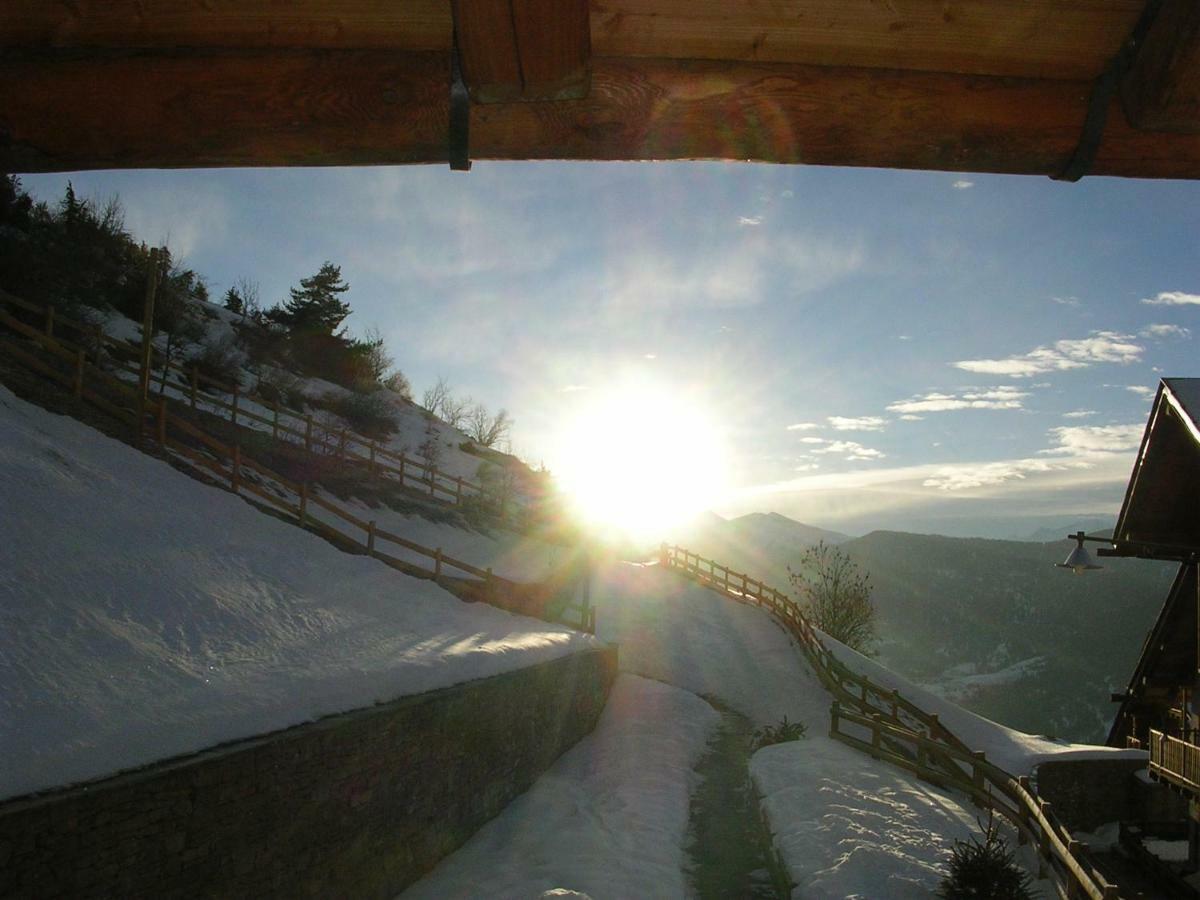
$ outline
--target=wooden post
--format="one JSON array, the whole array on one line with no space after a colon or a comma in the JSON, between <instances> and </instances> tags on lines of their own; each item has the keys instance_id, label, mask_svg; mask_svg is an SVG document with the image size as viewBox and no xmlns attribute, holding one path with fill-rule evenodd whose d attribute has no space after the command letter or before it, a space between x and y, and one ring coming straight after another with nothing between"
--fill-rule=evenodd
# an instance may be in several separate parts
<instances>
[{"instance_id":1,"label":"wooden post","mask_svg":"<svg viewBox=\"0 0 1200 900\"><path fill-rule=\"evenodd\" d=\"M46 307L45 326L45 333L48 338L53 338L55 315L55 308L51 306Z\"/></svg>"},{"instance_id":2,"label":"wooden post","mask_svg":"<svg viewBox=\"0 0 1200 900\"><path fill-rule=\"evenodd\" d=\"M302 527L306 525L308 497L309 490L307 482L302 482L300 486L299 505L299 523Z\"/></svg>"},{"instance_id":3,"label":"wooden post","mask_svg":"<svg viewBox=\"0 0 1200 900\"><path fill-rule=\"evenodd\" d=\"M972 765L972 782L976 789L982 793L984 790L984 770L982 765L986 760L986 755L984 751L973 751L972 755L975 760Z\"/></svg>"},{"instance_id":4,"label":"wooden post","mask_svg":"<svg viewBox=\"0 0 1200 900\"><path fill-rule=\"evenodd\" d=\"M401 485L403 486L405 479L405 457L402 453L399 460L399 480Z\"/></svg>"},{"instance_id":5,"label":"wooden post","mask_svg":"<svg viewBox=\"0 0 1200 900\"><path fill-rule=\"evenodd\" d=\"M839 733L840 711L840 703L836 700L831 703L830 715L831 719L830 731L830 735L834 736Z\"/></svg>"},{"instance_id":6,"label":"wooden post","mask_svg":"<svg viewBox=\"0 0 1200 900\"><path fill-rule=\"evenodd\" d=\"M463 480L461 476L456 477L455 505L461 505L462 501L462 496Z\"/></svg>"},{"instance_id":7,"label":"wooden post","mask_svg":"<svg viewBox=\"0 0 1200 900\"><path fill-rule=\"evenodd\" d=\"M165 396L159 396L157 423L157 437L160 447L165 448L166 444L167 408L167 402Z\"/></svg>"},{"instance_id":8,"label":"wooden post","mask_svg":"<svg viewBox=\"0 0 1200 900\"><path fill-rule=\"evenodd\" d=\"M311 453L312 449L312 436L313 420L311 414L306 415L305 445L306 451Z\"/></svg>"},{"instance_id":9,"label":"wooden post","mask_svg":"<svg viewBox=\"0 0 1200 900\"><path fill-rule=\"evenodd\" d=\"M145 415L145 406L151 382L150 372L151 366L154 306L160 266L158 248L150 248L146 287L144 300L141 353L140 360L138 400L136 414L136 442L140 445Z\"/></svg>"},{"instance_id":10,"label":"wooden post","mask_svg":"<svg viewBox=\"0 0 1200 900\"><path fill-rule=\"evenodd\" d=\"M237 418L239 399L239 388L237 384L233 384L231 418L232 425L236 427L237 425Z\"/></svg>"},{"instance_id":11,"label":"wooden post","mask_svg":"<svg viewBox=\"0 0 1200 900\"><path fill-rule=\"evenodd\" d=\"M878 760L881 755L881 742L882 736L880 716L879 713L873 713L871 717L873 722L872 735L872 756Z\"/></svg>"},{"instance_id":12,"label":"wooden post","mask_svg":"<svg viewBox=\"0 0 1200 900\"><path fill-rule=\"evenodd\" d=\"M668 546L666 542L660 543L659 564L665 569L669 567L669 557Z\"/></svg>"},{"instance_id":13,"label":"wooden post","mask_svg":"<svg viewBox=\"0 0 1200 900\"><path fill-rule=\"evenodd\" d=\"M367 548L368 554L373 556L375 551L375 536L376 524L374 520L370 520L368 523L367 532Z\"/></svg>"},{"instance_id":14,"label":"wooden post","mask_svg":"<svg viewBox=\"0 0 1200 900\"><path fill-rule=\"evenodd\" d=\"M279 412L280 412L279 407L278 398L273 401L273 410L272 433L273 440L278 440Z\"/></svg>"},{"instance_id":15,"label":"wooden post","mask_svg":"<svg viewBox=\"0 0 1200 900\"><path fill-rule=\"evenodd\" d=\"M190 407L195 410L197 402L198 383L199 375L197 366L193 365L190 377Z\"/></svg>"},{"instance_id":16,"label":"wooden post","mask_svg":"<svg viewBox=\"0 0 1200 900\"><path fill-rule=\"evenodd\" d=\"M899 707L899 694L897 690L893 689L891 692L891 697L890 701L891 705L891 715L893 719L898 721L899 717L898 715Z\"/></svg>"},{"instance_id":17,"label":"wooden post","mask_svg":"<svg viewBox=\"0 0 1200 900\"><path fill-rule=\"evenodd\" d=\"M338 453L339 457L344 461L346 454L347 428L343 427L340 434L340 441Z\"/></svg>"},{"instance_id":18,"label":"wooden post","mask_svg":"<svg viewBox=\"0 0 1200 900\"><path fill-rule=\"evenodd\" d=\"M435 565L434 572L434 576L435 580L441 577L443 552L440 547L435 549L434 560Z\"/></svg>"},{"instance_id":19,"label":"wooden post","mask_svg":"<svg viewBox=\"0 0 1200 900\"><path fill-rule=\"evenodd\" d=\"M104 331L102 325L98 324L95 327L95 362L98 367L100 364L104 346Z\"/></svg>"},{"instance_id":20,"label":"wooden post","mask_svg":"<svg viewBox=\"0 0 1200 900\"><path fill-rule=\"evenodd\" d=\"M240 444L234 444L233 449L231 480L231 486L234 493L237 494L240 488L240 467L241 461Z\"/></svg>"},{"instance_id":21,"label":"wooden post","mask_svg":"<svg viewBox=\"0 0 1200 900\"><path fill-rule=\"evenodd\" d=\"M430 496L433 497L435 492L435 488L437 476L437 472L436 468L431 466L427 470L429 480Z\"/></svg>"},{"instance_id":22,"label":"wooden post","mask_svg":"<svg viewBox=\"0 0 1200 900\"><path fill-rule=\"evenodd\" d=\"M496 595L493 572L490 567L486 569L485 592L485 596L488 602L494 604L496 599Z\"/></svg>"},{"instance_id":23,"label":"wooden post","mask_svg":"<svg viewBox=\"0 0 1200 900\"><path fill-rule=\"evenodd\" d=\"M936 713L930 715L929 736L930 740L940 740L939 733L941 729L939 717Z\"/></svg>"},{"instance_id":24,"label":"wooden post","mask_svg":"<svg viewBox=\"0 0 1200 900\"><path fill-rule=\"evenodd\" d=\"M77 352L75 369L73 387L73 395L77 400L82 398L84 377L85 351L81 347Z\"/></svg>"},{"instance_id":25,"label":"wooden post","mask_svg":"<svg viewBox=\"0 0 1200 900\"><path fill-rule=\"evenodd\" d=\"M369 472L373 475L375 474L376 460L376 442L372 440L368 443L369 453Z\"/></svg>"}]
</instances>

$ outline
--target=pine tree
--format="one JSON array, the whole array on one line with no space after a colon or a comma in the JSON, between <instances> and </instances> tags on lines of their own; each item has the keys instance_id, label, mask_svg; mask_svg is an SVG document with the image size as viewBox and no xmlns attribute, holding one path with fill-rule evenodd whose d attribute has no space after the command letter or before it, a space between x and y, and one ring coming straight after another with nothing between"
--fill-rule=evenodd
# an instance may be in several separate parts
<instances>
[{"instance_id":1,"label":"pine tree","mask_svg":"<svg viewBox=\"0 0 1200 900\"><path fill-rule=\"evenodd\" d=\"M351 312L349 304L342 301L339 296L349 290L349 285L342 280L340 267L326 261L317 273L301 280L300 287L290 289L290 298L275 314L275 318L294 334L333 335L341 323Z\"/></svg>"}]
</instances>

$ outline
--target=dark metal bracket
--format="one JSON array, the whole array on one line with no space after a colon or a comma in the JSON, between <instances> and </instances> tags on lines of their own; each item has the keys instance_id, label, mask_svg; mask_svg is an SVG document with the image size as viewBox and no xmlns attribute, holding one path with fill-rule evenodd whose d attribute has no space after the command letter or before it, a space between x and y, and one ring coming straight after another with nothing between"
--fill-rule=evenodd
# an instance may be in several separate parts
<instances>
[{"instance_id":1,"label":"dark metal bracket","mask_svg":"<svg viewBox=\"0 0 1200 900\"><path fill-rule=\"evenodd\" d=\"M1137 24L1118 52L1109 62L1093 86L1079 141L1071 158L1061 172L1050 177L1057 181L1076 182L1089 173L1101 143L1111 102L1159 12L1164 0L1147 0Z\"/></svg>"},{"instance_id":2,"label":"dark metal bracket","mask_svg":"<svg viewBox=\"0 0 1200 900\"><path fill-rule=\"evenodd\" d=\"M469 136L470 114L470 97L463 78L457 41L455 37L451 55L451 67L448 136L448 158L451 171L469 171L471 167Z\"/></svg>"}]
</instances>

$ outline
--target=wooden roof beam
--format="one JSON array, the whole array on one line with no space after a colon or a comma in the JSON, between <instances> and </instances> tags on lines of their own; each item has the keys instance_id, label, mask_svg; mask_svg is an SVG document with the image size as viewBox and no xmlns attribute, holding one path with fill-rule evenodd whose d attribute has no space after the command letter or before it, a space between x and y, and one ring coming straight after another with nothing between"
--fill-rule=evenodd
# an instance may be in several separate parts
<instances>
[{"instance_id":1,"label":"wooden roof beam","mask_svg":"<svg viewBox=\"0 0 1200 900\"><path fill-rule=\"evenodd\" d=\"M454 26L464 79L474 101L484 103L581 99L587 95L590 79L590 45L588 0L453 0Z\"/></svg>"},{"instance_id":2,"label":"wooden roof beam","mask_svg":"<svg viewBox=\"0 0 1200 900\"><path fill-rule=\"evenodd\" d=\"M1122 94L1126 111L1131 123L1140 129L1200 134L1200 5L1194 0L1165 0L1122 85Z\"/></svg>"},{"instance_id":3,"label":"wooden roof beam","mask_svg":"<svg viewBox=\"0 0 1200 900\"><path fill-rule=\"evenodd\" d=\"M473 159L720 159L1048 175L1060 172L1078 138L1092 83L779 64L594 58L590 92L585 100L480 104L471 108L471 154ZM251 51L78 55L42 51L0 56L0 82L21 88L0 93L0 170L18 172L144 167L334 165L446 162L450 60L445 52L337 51ZM1091 173L1137 177L1200 178L1200 135L1143 132L1128 126L1116 99Z\"/></svg>"}]
</instances>

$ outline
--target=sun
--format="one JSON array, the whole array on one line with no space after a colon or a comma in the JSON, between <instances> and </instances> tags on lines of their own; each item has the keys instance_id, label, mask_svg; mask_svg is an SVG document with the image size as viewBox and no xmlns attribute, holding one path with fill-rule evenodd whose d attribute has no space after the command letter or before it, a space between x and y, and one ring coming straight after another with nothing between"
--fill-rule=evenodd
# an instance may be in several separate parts
<instances>
[{"instance_id":1,"label":"sun","mask_svg":"<svg viewBox=\"0 0 1200 900\"><path fill-rule=\"evenodd\" d=\"M666 540L669 530L715 504L727 487L726 464L721 431L705 405L690 394L643 379L632 379L596 395L590 395L566 421L555 443L556 477L582 519L604 535L644 542Z\"/></svg>"}]
</instances>

